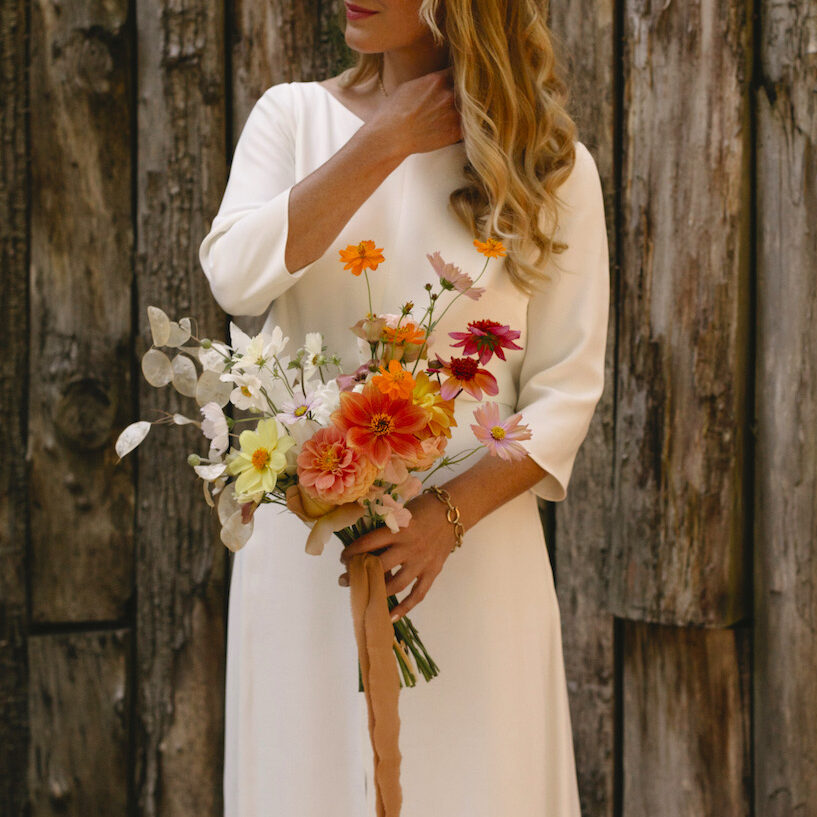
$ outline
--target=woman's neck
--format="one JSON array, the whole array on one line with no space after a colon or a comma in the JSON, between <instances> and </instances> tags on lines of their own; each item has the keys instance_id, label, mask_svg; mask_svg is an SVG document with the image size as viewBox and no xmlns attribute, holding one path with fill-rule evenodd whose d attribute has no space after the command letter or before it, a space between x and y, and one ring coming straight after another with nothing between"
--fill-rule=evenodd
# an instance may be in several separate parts
<instances>
[{"instance_id":1,"label":"woman's neck","mask_svg":"<svg viewBox=\"0 0 817 817\"><path fill-rule=\"evenodd\" d=\"M443 68L449 65L449 54L447 46L439 46L433 43L428 45L414 45L400 49L394 49L383 53L383 84L389 94L402 83L409 80Z\"/></svg>"}]
</instances>

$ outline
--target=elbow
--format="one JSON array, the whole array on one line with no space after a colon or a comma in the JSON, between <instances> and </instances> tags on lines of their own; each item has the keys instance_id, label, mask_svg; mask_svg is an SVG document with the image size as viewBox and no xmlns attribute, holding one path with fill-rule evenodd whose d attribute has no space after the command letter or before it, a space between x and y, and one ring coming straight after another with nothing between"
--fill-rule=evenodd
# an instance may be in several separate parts
<instances>
[{"instance_id":1,"label":"elbow","mask_svg":"<svg viewBox=\"0 0 817 817\"><path fill-rule=\"evenodd\" d=\"M248 289L245 284L238 280L230 266L220 259L218 236L211 232L199 246L199 259L202 270L208 282L211 293L218 306L229 316L254 316L263 314L264 308L259 309L258 299L248 297Z\"/></svg>"}]
</instances>

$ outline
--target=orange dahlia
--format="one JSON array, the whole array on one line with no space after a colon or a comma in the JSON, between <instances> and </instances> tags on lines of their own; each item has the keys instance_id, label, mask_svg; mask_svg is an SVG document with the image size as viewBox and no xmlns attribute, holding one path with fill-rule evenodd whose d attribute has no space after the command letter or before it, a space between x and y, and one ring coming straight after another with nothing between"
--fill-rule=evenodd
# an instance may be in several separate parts
<instances>
[{"instance_id":1,"label":"orange dahlia","mask_svg":"<svg viewBox=\"0 0 817 817\"><path fill-rule=\"evenodd\" d=\"M351 271L355 276L359 276L365 269L375 270L379 264L385 260L382 254L382 248L376 248L374 240L365 240L356 245L349 245L344 249L339 251L340 259L344 264L343 268Z\"/></svg>"},{"instance_id":2,"label":"orange dahlia","mask_svg":"<svg viewBox=\"0 0 817 817\"><path fill-rule=\"evenodd\" d=\"M384 467L393 455L413 458L422 456L422 447L416 435L427 423L427 413L409 400L382 393L373 383L368 383L361 392L340 392L340 408L333 414L331 420L346 436L347 445L360 451L380 468Z\"/></svg>"},{"instance_id":3,"label":"orange dahlia","mask_svg":"<svg viewBox=\"0 0 817 817\"><path fill-rule=\"evenodd\" d=\"M426 427L419 432L417 436L421 439L441 436L451 438L451 428L457 425L454 415L455 404L453 399L445 400L440 395L440 385L436 380L432 380L424 371L417 374L412 397L415 404L421 407L427 412L428 420Z\"/></svg>"}]
</instances>

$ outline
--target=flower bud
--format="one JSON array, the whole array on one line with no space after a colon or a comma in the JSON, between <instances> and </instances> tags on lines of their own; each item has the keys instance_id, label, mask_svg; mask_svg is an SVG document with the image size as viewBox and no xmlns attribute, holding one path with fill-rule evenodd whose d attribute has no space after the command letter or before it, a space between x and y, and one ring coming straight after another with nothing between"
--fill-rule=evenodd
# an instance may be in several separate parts
<instances>
[{"instance_id":1,"label":"flower bud","mask_svg":"<svg viewBox=\"0 0 817 817\"><path fill-rule=\"evenodd\" d=\"M191 452L187 459L188 464L193 467L197 466L201 464L201 457L197 454Z\"/></svg>"},{"instance_id":2,"label":"flower bud","mask_svg":"<svg viewBox=\"0 0 817 817\"><path fill-rule=\"evenodd\" d=\"M210 349L212 346L212 342L209 338L205 338L200 341L200 347L206 349Z\"/></svg>"}]
</instances>

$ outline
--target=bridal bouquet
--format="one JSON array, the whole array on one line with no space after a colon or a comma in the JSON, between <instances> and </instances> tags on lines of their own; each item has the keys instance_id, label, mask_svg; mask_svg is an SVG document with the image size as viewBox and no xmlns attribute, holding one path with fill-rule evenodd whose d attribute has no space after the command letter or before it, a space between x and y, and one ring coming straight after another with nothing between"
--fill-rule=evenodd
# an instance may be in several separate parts
<instances>
[{"instance_id":1,"label":"bridal bouquet","mask_svg":"<svg viewBox=\"0 0 817 817\"><path fill-rule=\"evenodd\" d=\"M172 384L178 392L196 400L201 418L165 413L159 420L135 422L123 430L115 445L120 459L141 443L154 423L195 424L209 442L206 455L191 454L187 460L202 482L205 501L218 512L222 542L233 551L244 546L252 533L254 510L262 503L280 503L310 525L306 551L318 555L333 534L346 545L375 527L386 526L395 532L409 524L411 513L405 504L422 490L423 482L438 469L458 463L485 446L491 454L508 460L525 456L519 441L531 436L519 413L501 422L498 403L481 403L474 412L475 447L452 454L447 452L458 396L465 391L478 401L498 393L496 378L483 367L495 355L505 361L505 350L519 350L519 332L489 319L471 322L459 332L451 332L451 354L431 354L435 328L457 297L478 300L485 290L475 286L490 261L506 254L500 241L473 241L486 260L475 280L434 253L427 256L438 280L425 286L427 304L420 310L412 303L403 304L395 314L373 314L368 274L385 261L381 249L368 239L340 251L340 260L353 276L364 276L369 294L369 312L350 329L358 338L361 362L356 370L344 373L340 358L325 346L320 332L308 333L302 346L293 350L279 326L250 338L231 322L229 343L194 336L190 317L172 321L159 307L147 307L153 344L142 359L142 373L154 388ZM408 616L394 621L394 650L402 685L416 684L415 667L427 681L439 673ZM234 419L223 411L228 403L250 415ZM389 610L397 604L396 596L388 597ZM163 349L176 351L172 358Z\"/></svg>"}]
</instances>

